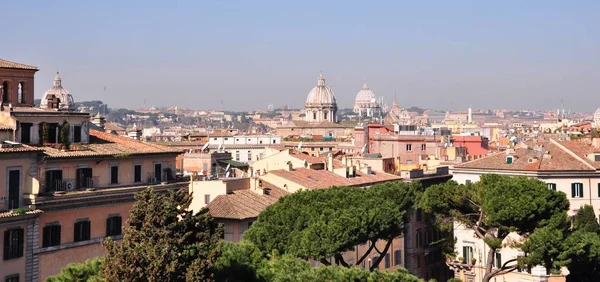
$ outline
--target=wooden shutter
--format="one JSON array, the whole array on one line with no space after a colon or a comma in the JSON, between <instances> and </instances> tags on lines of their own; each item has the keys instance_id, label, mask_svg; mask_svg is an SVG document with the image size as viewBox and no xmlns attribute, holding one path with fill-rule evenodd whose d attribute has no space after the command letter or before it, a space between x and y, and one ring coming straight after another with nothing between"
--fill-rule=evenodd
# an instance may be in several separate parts
<instances>
[{"instance_id":1,"label":"wooden shutter","mask_svg":"<svg viewBox=\"0 0 600 282\"><path fill-rule=\"evenodd\" d=\"M9 259L9 253L10 247L9 249L10 241L10 230L6 230L5 232L4 230L4 241L3 256L4 260Z\"/></svg>"},{"instance_id":2,"label":"wooden shutter","mask_svg":"<svg viewBox=\"0 0 600 282\"><path fill-rule=\"evenodd\" d=\"M110 232L111 219L110 217L106 219L106 235L107 237L111 235Z\"/></svg>"},{"instance_id":3,"label":"wooden shutter","mask_svg":"<svg viewBox=\"0 0 600 282\"><path fill-rule=\"evenodd\" d=\"M24 248L24 230L22 229L18 229L17 232L18 244L18 248L17 257L21 257L23 256Z\"/></svg>"},{"instance_id":4,"label":"wooden shutter","mask_svg":"<svg viewBox=\"0 0 600 282\"><path fill-rule=\"evenodd\" d=\"M576 183L572 183L572 188L571 186L572 190L572 198L574 198L576 194Z\"/></svg>"}]
</instances>

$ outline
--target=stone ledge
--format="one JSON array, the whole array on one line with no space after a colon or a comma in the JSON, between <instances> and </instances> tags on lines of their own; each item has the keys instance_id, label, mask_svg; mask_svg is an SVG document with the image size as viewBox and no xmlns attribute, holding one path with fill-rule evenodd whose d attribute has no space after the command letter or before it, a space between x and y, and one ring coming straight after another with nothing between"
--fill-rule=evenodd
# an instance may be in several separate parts
<instances>
[{"instance_id":1,"label":"stone ledge","mask_svg":"<svg viewBox=\"0 0 600 282\"><path fill-rule=\"evenodd\" d=\"M85 241L76 242L58 245L59 246L54 246L42 248L40 248L36 251L34 251L35 254L39 254L43 253L56 251L66 249L78 247L90 245L101 243L108 237L99 237L101 238L96 238ZM121 240L123 237L123 235L119 235L115 236L108 236L113 240Z\"/></svg>"}]
</instances>

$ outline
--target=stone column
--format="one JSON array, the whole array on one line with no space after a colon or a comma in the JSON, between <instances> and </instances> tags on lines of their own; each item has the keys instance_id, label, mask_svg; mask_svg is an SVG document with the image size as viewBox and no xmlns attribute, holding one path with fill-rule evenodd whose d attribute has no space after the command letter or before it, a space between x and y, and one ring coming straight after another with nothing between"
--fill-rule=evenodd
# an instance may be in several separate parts
<instances>
[{"instance_id":1,"label":"stone column","mask_svg":"<svg viewBox=\"0 0 600 282\"><path fill-rule=\"evenodd\" d=\"M27 243L25 252L26 254L26 265L25 282L35 282L39 281L39 244L38 246L39 238L39 218L34 218L36 219L29 220L27 225L26 238Z\"/></svg>"}]
</instances>

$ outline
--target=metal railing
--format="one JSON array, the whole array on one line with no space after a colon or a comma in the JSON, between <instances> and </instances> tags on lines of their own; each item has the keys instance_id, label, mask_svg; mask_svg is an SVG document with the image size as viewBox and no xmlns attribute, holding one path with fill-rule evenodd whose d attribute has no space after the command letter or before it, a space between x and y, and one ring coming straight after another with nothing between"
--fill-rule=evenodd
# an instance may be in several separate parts
<instances>
[{"instance_id":1,"label":"metal railing","mask_svg":"<svg viewBox=\"0 0 600 282\"><path fill-rule=\"evenodd\" d=\"M82 177L78 179L55 179L47 181L45 189L46 192L65 192L75 190L91 188L96 188L95 185L97 183L97 177Z\"/></svg>"}]
</instances>

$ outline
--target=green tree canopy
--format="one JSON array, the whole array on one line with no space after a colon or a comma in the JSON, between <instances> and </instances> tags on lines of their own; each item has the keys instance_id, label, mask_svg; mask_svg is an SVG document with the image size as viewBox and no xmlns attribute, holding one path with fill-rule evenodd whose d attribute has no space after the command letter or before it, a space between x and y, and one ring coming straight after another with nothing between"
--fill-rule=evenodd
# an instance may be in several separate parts
<instances>
[{"instance_id":1,"label":"green tree canopy","mask_svg":"<svg viewBox=\"0 0 600 282\"><path fill-rule=\"evenodd\" d=\"M103 259L99 257L89 260L87 260L83 263L78 263L70 264L66 267L62 269L60 273L57 275L46 278L46 282L97 282L106 281L100 277L99 273L103 266Z\"/></svg>"},{"instance_id":2,"label":"green tree canopy","mask_svg":"<svg viewBox=\"0 0 600 282\"><path fill-rule=\"evenodd\" d=\"M220 253L220 245L219 241L222 233L208 213L208 209L203 209L195 214L188 210L191 198L185 189L167 194L160 194L149 188L136 195L136 204L131 212L122 243L118 243L108 240L105 244L107 248L106 258L102 276L108 281L214 281L213 264Z\"/></svg>"},{"instance_id":3,"label":"green tree canopy","mask_svg":"<svg viewBox=\"0 0 600 282\"><path fill-rule=\"evenodd\" d=\"M600 227L596 216L593 207L589 205L585 205L579 209L577 213L574 217L573 226L573 231L578 231L576 230L595 233L600 233Z\"/></svg>"},{"instance_id":4,"label":"green tree canopy","mask_svg":"<svg viewBox=\"0 0 600 282\"><path fill-rule=\"evenodd\" d=\"M453 181L432 186L425 191L421 201L421 205L425 211L436 215L439 221L447 223L451 220L457 221L473 231L476 237L483 240L489 248L487 254L485 275L482 280L486 282L495 276L518 269L518 265L512 261L508 261L499 269L492 269L495 252L502 246L502 242L511 231L523 236L532 235L536 229L550 225L563 219L569 207L569 203L563 193L550 190L545 183L532 178L503 176L491 174L481 175L480 181L474 184L460 185Z\"/></svg>"},{"instance_id":5,"label":"green tree canopy","mask_svg":"<svg viewBox=\"0 0 600 282\"><path fill-rule=\"evenodd\" d=\"M264 253L268 254L274 251L306 259L315 259L326 265L330 264L327 258L334 257L337 264L348 266L341 254L357 245L370 242L371 248L356 262L357 266L374 250L380 253L380 258L373 262L372 269L376 268L386 253L393 239L401 235L408 213L412 208L419 191L418 185L398 182L375 185L367 189L343 187L298 192L280 199L277 203L270 206L259 215L258 219L246 233L245 238L253 243ZM389 241L383 250L377 249L374 243L380 239Z\"/></svg>"},{"instance_id":6,"label":"green tree canopy","mask_svg":"<svg viewBox=\"0 0 600 282\"><path fill-rule=\"evenodd\" d=\"M222 255L215 264L217 281L238 282L272 282L285 281L289 282L294 281L302 282L307 281L338 281L342 282L351 281L380 281L417 282L421 280L402 269L392 272L369 271L356 267L347 268L333 265L329 266L313 267L305 260L296 258L289 254L280 256L275 253L270 254L268 259L265 258L260 250L250 242L242 242L238 244L229 243L224 246Z\"/></svg>"}]
</instances>

